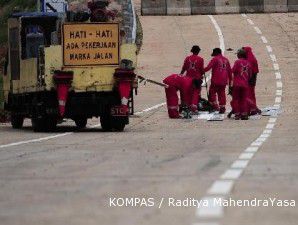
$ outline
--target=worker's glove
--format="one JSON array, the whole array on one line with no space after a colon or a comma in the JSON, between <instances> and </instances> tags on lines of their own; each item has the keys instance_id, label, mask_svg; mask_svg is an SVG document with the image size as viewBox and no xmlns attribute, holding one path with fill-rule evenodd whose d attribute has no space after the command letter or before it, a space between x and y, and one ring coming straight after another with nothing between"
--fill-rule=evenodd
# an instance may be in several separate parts
<instances>
[{"instance_id":1,"label":"worker's glove","mask_svg":"<svg viewBox=\"0 0 298 225\"><path fill-rule=\"evenodd\" d=\"M249 85L253 87L254 86L256 86L257 76L257 74L253 74L251 78L249 80Z\"/></svg>"},{"instance_id":2,"label":"worker's glove","mask_svg":"<svg viewBox=\"0 0 298 225\"><path fill-rule=\"evenodd\" d=\"M233 89L233 87L231 86L229 86L229 90L228 95L232 95Z\"/></svg>"}]
</instances>

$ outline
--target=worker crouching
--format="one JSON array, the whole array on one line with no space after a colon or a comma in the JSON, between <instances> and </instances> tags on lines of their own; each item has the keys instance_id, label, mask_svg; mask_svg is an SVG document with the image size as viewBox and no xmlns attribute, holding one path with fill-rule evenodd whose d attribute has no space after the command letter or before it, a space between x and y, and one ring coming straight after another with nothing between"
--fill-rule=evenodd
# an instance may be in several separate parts
<instances>
[{"instance_id":1,"label":"worker crouching","mask_svg":"<svg viewBox=\"0 0 298 225\"><path fill-rule=\"evenodd\" d=\"M209 91L209 101L215 111L219 111L219 113L224 114L226 110L225 105L226 107L226 94L225 92L227 84L231 85L232 76L232 72L229 60L225 57L222 54L222 50L219 48L214 48L211 56L213 57L206 68L205 67L204 71L207 72L212 69L211 85ZM219 106L218 104L219 101Z\"/></svg>"},{"instance_id":2,"label":"worker crouching","mask_svg":"<svg viewBox=\"0 0 298 225\"><path fill-rule=\"evenodd\" d=\"M232 69L233 74L232 83L232 101L231 105L232 105L236 120L243 119L241 120L246 120L248 119L249 111L248 103L249 91L249 80L251 79L252 75L252 70L250 62L247 60L246 51L243 49L239 49L237 53L238 61L237 59Z\"/></svg>"},{"instance_id":3,"label":"worker crouching","mask_svg":"<svg viewBox=\"0 0 298 225\"><path fill-rule=\"evenodd\" d=\"M172 74L164 79L162 82L168 86L165 89L167 104L169 118L175 119L180 118L179 109L179 102L178 91L180 91L181 104L194 113L198 112L197 111L197 103L199 100L199 92L201 85L201 80L190 78L192 77L177 75L179 74Z\"/></svg>"}]
</instances>

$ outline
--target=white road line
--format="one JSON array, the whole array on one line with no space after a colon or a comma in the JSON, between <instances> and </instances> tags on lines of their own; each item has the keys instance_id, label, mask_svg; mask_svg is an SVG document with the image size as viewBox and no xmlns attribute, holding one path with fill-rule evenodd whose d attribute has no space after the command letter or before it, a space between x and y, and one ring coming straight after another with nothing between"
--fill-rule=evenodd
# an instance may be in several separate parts
<instances>
[{"instance_id":1,"label":"white road line","mask_svg":"<svg viewBox=\"0 0 298 225\"><path fill-rule=\"evenodd\" d=\"M273 50L271 46L269 45L266 46L268 53L274 52L273 51Z\"/></svg>"},{"instance_id":2,"label":"white road line","mask_svg":"<svg viewBox=\"0 0 298 225\"><path fill-rule=\"evenodd\" d=\"M256 153L259 149L260 148L256 146L253 146L246 148L245 152L254 153Z\"/></svg>"},{"instance_id":3,"label":"white road line","mask_svg":"<svg viewBox=\"0 0 298 225\"><path fill-rule=\"evenodd\" d=\"M30 140L17 142L3 145L0 145L0 149L3 148L11 147L16 146L22 145L25 144L40 142L49 140L58 138L63 137L74 133L72 132L69 132L65 133L51 136L43 137L44 138L32 139Z\"/></svg>"},{"instance_id":4,"label":"white road line","mask_svg":"<svg viewBox=\"0 0 298 225\"><path fill-rule=\"evenodd\" d=\"M210 188L207 193L211 195L226 195L230 193L234 185L234 181L218 180L214 182Z\"/></svg>"},{"instance_id":5,"label":"white road line","mask_svg":"<svg viewBox=\"0 0 298 225\"><path fill-rule=\"evenodd\" d=\"M269 138L271 135L270 134L266 134L266 132L264 135L264 133L259 137L265 138Z\"/></svg>"},{"instance_id":6,"label":"white road line","mask_svg":"<svg viewBox=\"0 0 298 225\"><path fill-rule=\"evenodd\" d=\"M254 154L255 153L242 153L239 157L240 160L249 160L253 158Z\"/></svg>"},{"instance_id":7,"label":"white road line","mask_svg":"<svg viewBox=\"0 0 298 225\"><path fill-rule=\"evenodd\" d=\"M241 13L242 17L246 18L249 17L245 14L242 14Z\"/></svg>"},{"instance_id":8,"label":"white road line","mask_svg":"<svg viewBox=\"0 0 298 225\"><path fill-rule=\"evenodd\" d=\"M261 36L261 41L262 39L263 43L267 44L268 42L269 41L265 38L267 37Z\"/></svg>"},{"instance_id":9,"label":"white road line","mask_svg":"<svg viewBox=\"0 0 298 225\"><path fill-rule=\"evenodd\" d=\"M275 75L276 75L276 79L279 80L281 79L281 73L280 72L276 72Z\"/></svg>"},{"instance_id":10,"label":"white road line","mask_svg":"<svg viewBox=\"0 0 298 225\"><path fill-rule=\"evenodd\" d=\"M279 64L275 63L273 65L274 70L278 71L279 69Z\"/></svg>"},{"instance_id":11,"label":"white road line","mask_svg":"<svg viewBox=\"0 0 298 225\"><path fill-rule=\"evenodd\" d=\"M266 129L262 132L265 134L271 134L272 132L272 130L270 129Z\"/></svg>"},{"instance_id":12,"label":"white road line","mask_svg":"<svg viewBox=\"0 0 298 225\"><path fill-rule=\"evenodd\" d=\"M269 123L276 123L277 119L278 118L270 118L269 121Z\"/></svg>"},{"instance_id":13,"label":"white road line","mask_svg":"<svg viewBox=\"0 0 298 225\"><path fill-rule=\"evenodd\" d=\"M208 204L201 205L201 206L197 208L196 214L198 217L205 218L219 218L223 216L223 207L221 204L217 204L217 201L219 201L224 198L220 197L207 197L202 199L202 202L207 202Z\"/></svg>"},{"instance_id":14,"label":"white road line","mask_svg":"<svg viewBox=\"0 0 298 225\"><path fill-rule=\"evenodd\" d=\"M276 96L282 96L282 92L283 94L282 90L277 90L276 92Z\"/></svg>"},{"instance_id":15,"label":"white road line","mask_svg":"<svg viewBox=\"0 0 298 225\"><path fill-rule=\"evenodd\" d=\"M229 180L234 180L238 179L241 175L243 171L242 169L229 169L225 171L224 174L222 174L220 178L222 179Z\"/></svg>"},{"instance_id":16,"label":"white road line","mask_svg":"<svg viewBox=\"0 0 298 225\"><path fill-rule=\"evenodd\" d=\"M247 19L247 20L250 25L254 25L254 23L251 19Z\"/></svg>"},{"instance_id":17,"label":"white road line","mask_svg":"<svg viewBox=\"0 0 298 225\"><path fill-rule=\"evenodd\" d=\"M275 99L275 103L281 103L282 99L281 97L276 97Z\"/></svg>"},{"instance_id":18,"label":"white road line","mask_svg":"<svg viewBox=\"0 0 298 225\"><path fill-rule=\"evenodd\" d=\"M213 16L211 15L207 16L209 17L213 24L217 32L219 38L220 46L220 47L222 50L224 52L226 48L225 47L224 35L223 34L220 27L219 26L217 22Z\"/></svg>"},{"instance_id":19,"label":"white road line","mask_svg":"<svg viewBox=\"0 0 298 225\"><path fill-rule=\"evenodd\" d=\"M270 57L273 62L276 62L277 60L276 56L274 54L270 54Z\"/></svg>"},{"instance_id":20,"label":"white road line","mask_svg":"<svg viewBox=\"0 0 298 225\"><path fill-rule=\"evenodd\" d=\"M256 26L254 26L255 31L259 34L262 34L262 31Z\"/></svg>"},{"instance_id":21,"label":"white road line","mask_svg":"<svg viewBox=\"0 0 298 225\"><path fill-rule=\"evenodd\" d=\"M282 82L280 81L276 82L277 89L278 88L280 88L280 90L283 86Z\"/></svg>"},{"instance_id":22,"label":"white road line","mask_svg":"<svg viewBox=\"0 0 298 225\"><path fill-rule=\"evenodd\" d=\"M236 160L236 162L235 160L231 166L231 168L236 169L236 168L239 169L243 169L247 167L249 163L249 161L247 160Z\"/></svg>"},{"instance_id":23,"label":"white road line","mask_svg":"<svg viewBox=\"0 0 298 225\"><path fill-rule=\"evenodd\" d=\"M267 123L266 129L273 129L275 125L276 124L269 123L268 125Z\"/></svg>"}]
</instances>

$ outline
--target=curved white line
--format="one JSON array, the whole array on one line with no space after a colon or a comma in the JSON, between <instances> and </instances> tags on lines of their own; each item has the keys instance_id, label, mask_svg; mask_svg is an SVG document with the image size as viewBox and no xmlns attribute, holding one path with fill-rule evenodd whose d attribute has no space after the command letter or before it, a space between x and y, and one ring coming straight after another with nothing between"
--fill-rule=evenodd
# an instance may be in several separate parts
<instances>
[{"instance_id":1,"label":"curved white line","mask_svg":"<svg viewBox=\"0 0 298 225\"><path fill-rule=\"evenodd\" d=\"M266 141L271 135L277 121L278 114L275 116L271 116L267 124L262 133L255 141L251 143L249 147L244 150L238 158L232 164L211 186L208 190L206 196L202 199L209 199L209 201L214 203L207 206L209 207L199 207L196 213L198 218L202 219L207 218L215 220L223 216L224 212L223 208L216 205L214 199L224 199L229 196L234 186L235 181L239 179L248 165L259 149ZM276 77L276 88L275 107L280 108L282 92L282 86L281 75L279 69L279 65L273 62L274 72L279 74ZM253 27L254 23L247 15L243 14L242 15L247 21ZM273 52L271 46L265 45L269 55ZM262 40L264 44L268 43L267 39L263 36L261 36L261 40ZM254 30L258 35L262 35L261 29ZM216 22L214 18L212 19Z\"/></svg>"},{"instance_id":2,"label":"curved white line","mask_svg":"<svg viewBox=\"0 0 298 225\"><path fill-rule=\"evenodd\" d=\"M226 49L225 46L224 36L220 27L215 19L212 15L208 15L208 16L212 22L217 32L219 38L220 46L221 50L222 48L223 53L224 53Z\"/></svg>"}]
</instances>

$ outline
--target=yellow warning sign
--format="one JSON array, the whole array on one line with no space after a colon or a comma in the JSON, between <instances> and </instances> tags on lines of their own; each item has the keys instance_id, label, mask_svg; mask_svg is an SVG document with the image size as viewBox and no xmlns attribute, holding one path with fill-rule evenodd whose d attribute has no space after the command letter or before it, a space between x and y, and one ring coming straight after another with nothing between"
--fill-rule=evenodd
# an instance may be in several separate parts
<instances>
[{"instance_id":1,"label":"yellow warning sign","mask_svg":"<svg viewBox=\"0 0 298 225\"><path fill-rule=\"evenodd\" d=\"M87 23L82 24L63 24L63 50L64 66L82 66L105 65L119 65L119 24L115 23Z\"/></svg>"}]
</instances>

